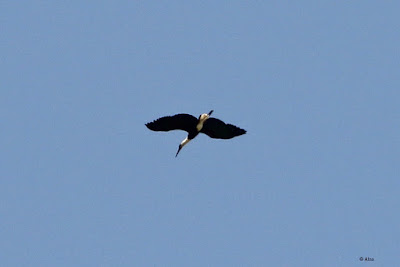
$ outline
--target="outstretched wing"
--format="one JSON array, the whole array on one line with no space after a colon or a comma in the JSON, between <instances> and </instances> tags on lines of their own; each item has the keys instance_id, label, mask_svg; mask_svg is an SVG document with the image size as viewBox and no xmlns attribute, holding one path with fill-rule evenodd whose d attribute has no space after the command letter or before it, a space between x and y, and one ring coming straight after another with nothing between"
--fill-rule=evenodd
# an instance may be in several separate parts
<instances>
[{"instance_id":1,"label":"outstretched wing","mask_svg":"<svg viewBox=\"0 0 400 267\"><path fill-rule=\"evenodd\" d=\"M179 130L183 130L188 132L195 127L196 127L197 122L197 118L189 114L178 114L176 115L163 117L146 124L147 128L154 131L162 131Z\"/></svg>"},{"instance_id":2,"label":"outstretched wing","mask_svg":"<svg viewBox=\"0 0 400 267\"><path fill-rule=\"evenodd\" d=\"M246 130L244 130L236 126L229 124L227 124L220 120L215 118L210 118L205 121L205 122L201 131L203 133L207 135L212 138L223 139L229 139L246 133Z\"/></svg>"}]
</instances>

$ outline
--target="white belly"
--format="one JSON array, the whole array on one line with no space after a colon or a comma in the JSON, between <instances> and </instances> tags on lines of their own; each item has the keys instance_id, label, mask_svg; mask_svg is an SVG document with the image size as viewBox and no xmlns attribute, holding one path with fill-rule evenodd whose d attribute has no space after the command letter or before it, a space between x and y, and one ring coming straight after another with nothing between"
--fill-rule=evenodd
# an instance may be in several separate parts
<instances>
[{"instance_id":1,"label":"white belly","mask_svg":"<svg viewBox=\"0 0 400 267\"><path fill-rule=\"evenodd\" d=\"M203 127L203 125L204 121L201 121L197 124L196 129L200 132Z\"/></svg>"},{"instance_id":2,"label":"white belly","mask_svg":"<svg viewBox=\"0 0 400 267\"><path fill-rule=\"evenodd\" d=\"M209 115L207 114L201 114L201 116L200 116L198 124L196 126L197 131L200 132L203 127L204 122L209 118Z\"/></svg>"}]
</instances>

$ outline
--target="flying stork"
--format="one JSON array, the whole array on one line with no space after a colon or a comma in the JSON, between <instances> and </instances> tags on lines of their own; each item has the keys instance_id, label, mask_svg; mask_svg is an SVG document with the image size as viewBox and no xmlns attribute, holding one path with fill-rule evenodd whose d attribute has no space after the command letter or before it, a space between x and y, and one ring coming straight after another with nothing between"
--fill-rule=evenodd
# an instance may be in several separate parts
<instances>
[{"instance_id":1,"label":"flying stork","mask_svg":"<svg viewBox=\"0 0 400 267\"><path fill-rule=\"evenodd\" d=\"M203 133L207 135L212 138L221 139L228 139L245 134L247 131L231 124L227 124L220 120L215 118L210 118L210 116L213 112L213 109L207 114L202 114L197 118L189 114L177 114L172 116L168 116L162 117L146 124L147 128L154 131L160 131L183 130L188 132L188 136L180 143L178 150L176 154L176 158L182 148L190 141L196 137L199 133Z\"/></svg>"}]
</instances>

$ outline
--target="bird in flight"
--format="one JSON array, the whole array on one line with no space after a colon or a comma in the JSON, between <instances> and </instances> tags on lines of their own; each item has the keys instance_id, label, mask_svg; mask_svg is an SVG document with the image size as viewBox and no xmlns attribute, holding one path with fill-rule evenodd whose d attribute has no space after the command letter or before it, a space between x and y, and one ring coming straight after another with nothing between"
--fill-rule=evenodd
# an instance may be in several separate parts
<instances>
[{"instance_id":1,"label":"bird in flight","mask_svg":"<svg viewBox=\"0 0 400 267\"><path fill-rule=\"evenodd\" d=\"M182 148L190 141L196 137L199 133L203 133L207 135L212 138L221 139L228 139L245 134L247 131L231 124L227 124L220 120L215 118L210 117L213 112L213 109L207 114L202 114L197 118L189 114L178 114L171 116L167 116L157 119L152 122L146 123L147 128L154 131L160 131L183 130L188 132L188 136L180 143L176 156L176 158Z\"/></svg>"}]
</instances>

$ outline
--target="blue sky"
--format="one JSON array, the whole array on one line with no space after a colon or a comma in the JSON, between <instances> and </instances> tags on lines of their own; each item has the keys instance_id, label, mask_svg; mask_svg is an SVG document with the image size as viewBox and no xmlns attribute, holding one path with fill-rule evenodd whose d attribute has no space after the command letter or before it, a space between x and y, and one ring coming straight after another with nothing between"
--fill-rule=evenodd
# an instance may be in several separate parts
<instances>
[{"instance_id":1,"label":"blue sky","mask_svg":"<svg viewBox=\"0 0 400 267\"><path fill-rule=\"evenodd\" d=\"M369 264L359 261L360 256L374 258L373 266L395 266L400 249L399 182L400 122L399 61L400 33L399 3L395 1L199 1L195 3L186 1L2 1L0 11L1 32L0 95L1 132L0 175L0 258L3 266L351 266ZM246 129L248 134L231 140L217 140L199 136L174 157L179 143L185 138L185 132L158 133L149 131L143 124L165 115L187 112L196 116L215 109L213 116Z\"/></svg>"}]
</instances>

